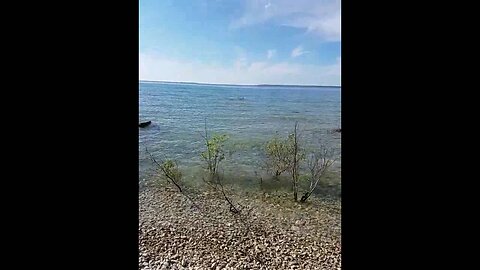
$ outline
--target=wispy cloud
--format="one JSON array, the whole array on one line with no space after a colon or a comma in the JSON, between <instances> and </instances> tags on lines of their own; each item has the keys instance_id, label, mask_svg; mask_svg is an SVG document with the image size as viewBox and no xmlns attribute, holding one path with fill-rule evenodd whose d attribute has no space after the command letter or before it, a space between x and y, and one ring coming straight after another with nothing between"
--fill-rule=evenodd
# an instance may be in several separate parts
<instances>
[{"instance_id":1,"label":"wispy cloud","mask_svg":"<svg viewBox=\"0 0 480 270\"><path fill-rule=\"evenodd\" d=\"M296 57L300 56L309 52L310 51L305 51L302 46L299 46L297 47L292 50L291 57L295 58Z\"/></svg>"},{"instance_id":2,"label":"wispy cloud","mask_svg":"<svg viewBox=\"0 0 480 270\"><path fill-rule=\"evenodd\" d=\"M233 20L230 25L233 29L251 26L260 23L271 22L275 24L303 29L308 33L311 33L326 41L341 41L341 4L340 0L298 0L294 1L288 0L246 0L245 9L242 16Z\"/></svg>"},{"instance_id":3,"label":"wispy cloud","mask_svg":"<svg viewBox=\"0 0 480 270\"><path fill-rule=\"evenodd\" d=\"M267 51L267 59L269 59L273 58L276 54L276 50L275 49L271 49Z\"/></svg>"},{"instance_id":4,"label":"wispy cloud","mask_svg":"<svg viewBox=\"0 0 480 270\"><path fill-rule=\"evenodd\" d=\"M329 65L313 65L292 63L286 62L274 63L259 61L249 63L245 57L238 58L236 62L229 66L224 66L216 64L209 64L189 61L173 60L158 54L152 53L140 53L139 58L140 62L139 73L140 80L188 81L193 82L218 83L249 84L304 84L327 85L340 85L341 77L340 73L341 65L341 58L337 59L337 62Z\"/></svg>"},{"instance_id":5,"label":"wispy cloud","mask_svg":"<svg viewBox=\"0 0 480 270\"><path fill-rule=\"evenodd\" d=\"M234 63L234 67L238 69L239 69L243 68L247 66L247 61L248 61L246 52L245 51L242 47L238 46L235 46L234 49L235 53L237 56L237 57Z\"/></svg>"}]
</instances>

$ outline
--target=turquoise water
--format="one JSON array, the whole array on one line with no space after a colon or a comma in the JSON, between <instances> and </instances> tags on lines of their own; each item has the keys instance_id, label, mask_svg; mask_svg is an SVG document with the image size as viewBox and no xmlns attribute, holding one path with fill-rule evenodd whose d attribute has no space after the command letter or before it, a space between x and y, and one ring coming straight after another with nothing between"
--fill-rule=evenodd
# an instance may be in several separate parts
<instances>
[{"instance_id":1,"label":"turquoise water","mask_svg":"<svg viewBox=\"0 0 480 270\"><path fill-rule=\"evenodd\" d=\"M241 177L248 177L265 174L262 166L265 158L263 151L266 141L277 133L283 137L292 132L296 121L298 121L301 138L307 150L316 148L321 143L335 149L339 156L341 145L341 134L331 131L340 127L341 115L341 88L307 87L250 86L210 85L177 83L139 82L139 121L153 121L149 127L139 130L139 180L148 179L152 174L152 164L145 150L146 146L154 156L176 159L183 170L186 178L197 179L202 167L200 154L204 149L202 136L206 118L209 133L227 133L230 137L227 147L229 152L223 164L224 172ZM338 162L333 171L340 172L341 162Z\"/></svg>"}]
</instances>

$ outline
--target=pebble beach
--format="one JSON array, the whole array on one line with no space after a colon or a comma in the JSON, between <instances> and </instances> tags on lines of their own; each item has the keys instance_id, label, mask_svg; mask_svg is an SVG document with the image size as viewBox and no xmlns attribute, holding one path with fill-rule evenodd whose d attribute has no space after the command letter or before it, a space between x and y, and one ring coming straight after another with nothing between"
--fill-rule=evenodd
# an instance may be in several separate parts
<instances>
[{"instance_id":1,"label":"pebble beach","mask_svg":"<svg viewBox=\"0 0 480 270\"><path fill-rule=\"evenodd\" d=\"M295 203L287 192L273 193L240 191L225 186L225 192L231 201L242 210L240 214L234 214L221 193L208 187L197 189L193 193L186 190L183 194L169 184L156 182L141 190L139 194L139 269L314 269L341 269L341 201L337 200L312 196L307 203Z\"/></svg>"}]
</instances>

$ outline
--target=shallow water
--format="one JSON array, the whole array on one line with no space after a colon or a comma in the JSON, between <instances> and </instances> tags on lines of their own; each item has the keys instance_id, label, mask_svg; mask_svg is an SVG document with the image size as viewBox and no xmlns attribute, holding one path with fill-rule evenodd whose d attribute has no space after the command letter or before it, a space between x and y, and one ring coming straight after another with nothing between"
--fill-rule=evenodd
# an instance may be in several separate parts
<instances>
[{"instance_id":1,"label":"shallow water","mask_svg":"<svg viewBox=\"0 0 480 270\"><path fill-rule=\"evenodd\" d=\"M209 133L228 133L230 138L226 146L230 153L222 163L225 173L237 178L246 185L257 184L258 177L266 174L262 168L265 159L263 151L265 143L277 133L283 137L293 131L294 123L298 121L301 138L307 150L313 149L319 145L319 141L334 149L339 156L341 147L341 135L331 131L340 127L341 116L340 111L341 103L340 88L300 87L207 85L197 84L146 82L139 82L139 121L152 121L151 126L139 130L139 180L151 178L152 172L152 163L145 151L146 147L156 158L165 157L177 160L184 173L185 179L197 182L202 169L200 154L204 149L202 136L206 118ZM338 161L334 170L339 174L342 162Z\"/></svg>"}]
</instances>

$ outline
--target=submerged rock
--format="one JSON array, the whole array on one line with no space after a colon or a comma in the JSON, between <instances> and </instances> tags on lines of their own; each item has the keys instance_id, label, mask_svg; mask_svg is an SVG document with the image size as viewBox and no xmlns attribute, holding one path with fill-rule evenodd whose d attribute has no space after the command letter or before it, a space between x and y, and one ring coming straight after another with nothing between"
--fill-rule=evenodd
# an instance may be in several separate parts
<instances>
[{"instance_id":1,"label":"submerged rock","mask_svg":"<svg viewBox=\"0 0 480 270\"><path fill-rule=\"evenodd\" d=\"M151 121L146 121L148 122L143 122L139 123L139 127L142 128L144 128L150 125L151 123Z\"/></svg>"}]
</instances>

